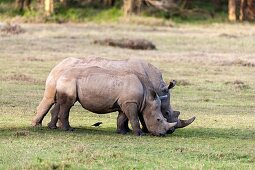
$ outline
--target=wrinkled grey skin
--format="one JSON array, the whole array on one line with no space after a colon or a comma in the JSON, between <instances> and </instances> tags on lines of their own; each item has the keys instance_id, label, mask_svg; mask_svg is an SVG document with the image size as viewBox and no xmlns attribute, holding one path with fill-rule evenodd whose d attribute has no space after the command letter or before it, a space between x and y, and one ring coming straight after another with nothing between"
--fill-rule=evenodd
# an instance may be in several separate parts
<instances>
[{"instance_id":1,"label":"wrinkled grey skin","mask_svg":"<svg viewBox=\"0 0 255 170\"><path fill-rule=\"evenodd\" d=\"M177 124L175 123L168 123L161 113L161 102L149 81L136 74L125 72L120 74L118 71L108 70L97 67L74 67L66 71L60 77L57 81L56 88L56 103L60 106L59 113L59 118L62 124L62 128L65 130L72 130L69 124L68 118L70 109L77 100L86 109L94 113L103 114L118 111L123 112L128 118L135 134L139 136L143 134L139 122L139 113L143 116L148 131L154 135L164 135Z\"/></svg>"},{"instance_id":2,"label":"wrinkled grey skin","mask_svg":"<svg viewBox=\"0 0 255 170\"><path fill-rule=\"evenodd\" d=\"M32 122L33 126L41 125L43 118L47 114L48 110L52 105L52 103L55 103L56 82L63 73L67 69L74 67L83 66L81 67L98 66L106 69L113 70L118 70L119 73L124 71L131 72L136 72L143 75L145 77L151 82L156 92L161 99L161 110L163 115L167 120L169 122L177 122L176 128L181 128L186 126L190 124L194 121L195 117L188 120L184 120L178 119L179 113L172 110L170 103L170 89L175 85L174 83L167 85L163 80L161 72L157 68L150 64L142 60L133 59L123 60L111 60L100 58L81 59L73 58L67 58L62 61L56 66L52 70L47 78L45 90L43 99L37 108L37 113ZM126 115L119 111L117 128L117 132L122 133L126 133L129 131L128 124L128 120ZM57 103L52 110L52 121L47 125L51 128L56 128L56 124L57 114L59 109L59 105ZM146 127L144 130L146 131Z\"/></svg>"}]
</instances>

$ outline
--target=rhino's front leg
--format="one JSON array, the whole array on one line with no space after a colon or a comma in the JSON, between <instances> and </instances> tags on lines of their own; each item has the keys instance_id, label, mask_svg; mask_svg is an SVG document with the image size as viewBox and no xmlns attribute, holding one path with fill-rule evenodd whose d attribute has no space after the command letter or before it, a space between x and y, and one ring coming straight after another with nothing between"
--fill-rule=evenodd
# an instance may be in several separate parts
<instances>
[{"instance_id":1,"label":"rhino's front leg","mask_svg":"<svg viewBox=\"0 0 255 170\"><path fill-rule=\"evenodd\" d=\"M136 103L130 102L126 102L128 103L123 104L123 108L122 109L124 113L125 113L129 120L131 124L133 131L135 135L140 136L144 134L141 129L140 127L138 115L138 108Z\"/></svg>"},{"instance_id":2,"label":"rhino's front leg","mask_svg":"<svg viewBox=\"0 0 255 170\"><path fill-rule=\"evenodd\" d=\"M124 134L125 134L131 131L128 126L128 119L126 115L121 111L120 110L117 118L117 133Z\"/></svg>"},{"instance_id":3,"label":"rhino's front leg","mask_svg":"<svg viewBox=\"0 0 255 170\"><path fill-rule=\"evenodd\" d=\"M148 133L149 132L145 123L142 113L139 113L139 118L142 125L142 130L144 133Z\"/></svg>"}]
</instances>

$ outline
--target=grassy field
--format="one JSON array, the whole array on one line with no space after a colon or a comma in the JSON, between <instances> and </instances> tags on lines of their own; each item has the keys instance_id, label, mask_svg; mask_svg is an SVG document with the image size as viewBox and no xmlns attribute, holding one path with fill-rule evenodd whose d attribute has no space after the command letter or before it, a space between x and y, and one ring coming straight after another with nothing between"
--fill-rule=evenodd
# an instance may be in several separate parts
<instances>
[{"instance_id":1,"label":"grassy field","mask_svg":"<svg viewBox=\"0 0 255 170\"><path fill-rule=\"evenodd\" d=\"M26 24L21 26L25 29L25 33L17 35L0 34L0 142L0 169L255 169L255 47L255 34L254 25L227 25L221 24L197 26L182 25L177 27L154 27L123 25L65 24L61 25L53 24ZM32 128L30 124L36 108L42 97L44 89L44 82L52 67L66 57L90 57L93 56L115 59L138 58L146 60L161 69L166 82L176 78L178 84L172 91L172 105L174 109L181 111L181 117L186 119L196 114L197 120L187 128L179 129L172 134L165 137L144 136L139 138L131 133L127 135L115 134L117 113L102 115L96 115L85 110L78 104L72 108L70 118L71 125L77 129L73 132L66 132L59 130L49 130L46 126L49 121L49 115L45 118L42 128ZM133 50L94 45L92 41L103 38L146 38L156 44L158 50L146 51ZM96 128L90 126L97 121L103 121L103 126Z\"/></svg>"}]
</instances>

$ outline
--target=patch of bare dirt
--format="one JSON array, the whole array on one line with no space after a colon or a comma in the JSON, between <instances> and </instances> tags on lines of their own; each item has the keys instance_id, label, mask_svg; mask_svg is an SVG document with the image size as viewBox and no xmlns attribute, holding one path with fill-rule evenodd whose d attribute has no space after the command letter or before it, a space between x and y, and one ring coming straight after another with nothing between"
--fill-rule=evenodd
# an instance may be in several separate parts
<instances>
[{"instance_id":1,"label":"patch of bare dirt","mask_svg":"<svg viewBox=\"0 0 255 170\"><path fill-rule=\"evenodd\" d=\"M25 32L25 31L20 25L16 24L4 23L6 24L0 24L0 35L15 35L20 34Z\"/></svg>"},{"instance_id":2,"label":"patch of bare dirt","mask_svg":"<svg viewBox=\"0 0 255 170\"><path fill-rule=\"evenodd\" d=\"M156 49L156 46L151 42L147 40L143 39L128 39L124 38L120 39L112 39L108 38L106 39L100 40L96 40L92 43L96 44L110 46L114 47L127 48L137 50L152 50Z\"/></svg>"}]
</instances>

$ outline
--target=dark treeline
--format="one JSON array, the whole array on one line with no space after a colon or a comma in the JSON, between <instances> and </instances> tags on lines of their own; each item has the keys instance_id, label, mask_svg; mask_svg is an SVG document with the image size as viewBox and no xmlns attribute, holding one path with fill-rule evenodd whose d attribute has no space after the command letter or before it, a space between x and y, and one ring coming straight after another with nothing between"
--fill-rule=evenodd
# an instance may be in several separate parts
<instances>
[{"instance_id":1,"label":"dark treeline","mask_svg":"<svg viewBox=\"0 0 255 170\"><path fill-rule=\"evenodd\" d=\"M71 7L77 7L90 6L94 8L109 8L114 7L118 8L122 10L125 16L130 15L140 15L142 11L147 11L151 12L160 11L164 12L165 16L169 17L176 16L187 17L194 14L208 16L213 18L215 15L215 13L220 13L220 12L228 14L228 19L231 21L238 21L236 20L245 21L255 21L255 0L210 0L206 1L202 0L57 0L59 1L51 0L37 0L37 2L43 9L47 15L51 15L55 12L56 4L66 8ZM21 11L25 9L31 10L31 4L32 0L16 0L16 8Z\"/></svg>"}]
</instances>

